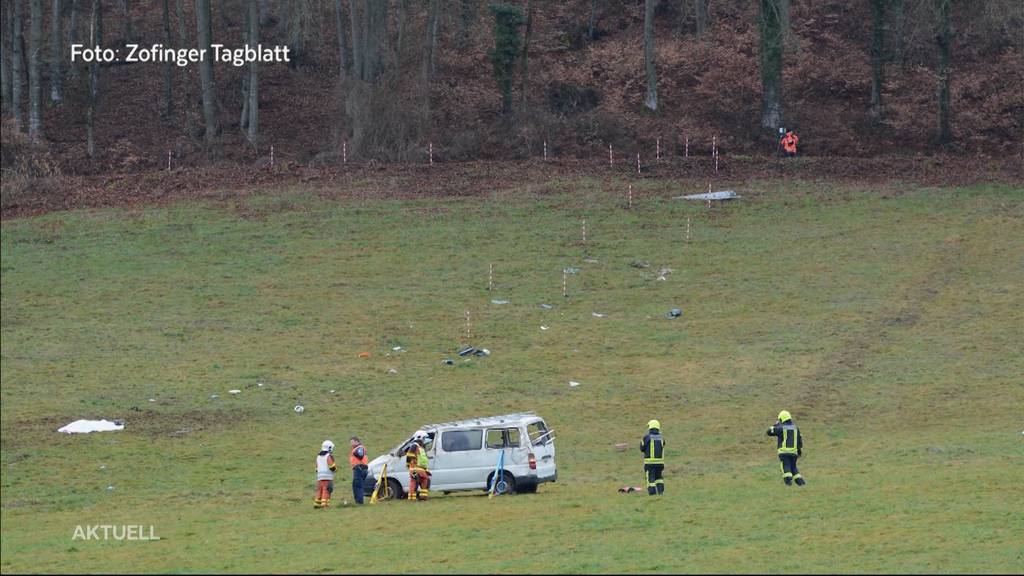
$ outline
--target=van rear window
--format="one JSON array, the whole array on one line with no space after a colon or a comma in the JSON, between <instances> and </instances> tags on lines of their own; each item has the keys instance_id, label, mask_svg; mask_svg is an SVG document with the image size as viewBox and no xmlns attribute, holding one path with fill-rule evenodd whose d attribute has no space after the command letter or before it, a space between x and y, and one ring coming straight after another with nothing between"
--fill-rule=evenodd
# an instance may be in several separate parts
<instances>
[{"instance_id":1,"label":"van rear window","mask_svg":"<svg viewBox=\"0 0 1024 576\"><path fill-rule=\"evenodd\" d=\"M441 438L443 451L447 452L477 450L481 449L482 443L482 430L458 430L444 431Z\"/></svg>"},{"instance_id":2,"label":"van rear window","mask_svg":"<svg viewBox=\"0 0 1024 576\"><path fill-rule=\"evenodd\" d=\"M550 438L547 427L543 421L537 421L527 425L527 432L531 442L534 445L541 444L542 445L547 443Z\"/></svg>"}]
</instances>

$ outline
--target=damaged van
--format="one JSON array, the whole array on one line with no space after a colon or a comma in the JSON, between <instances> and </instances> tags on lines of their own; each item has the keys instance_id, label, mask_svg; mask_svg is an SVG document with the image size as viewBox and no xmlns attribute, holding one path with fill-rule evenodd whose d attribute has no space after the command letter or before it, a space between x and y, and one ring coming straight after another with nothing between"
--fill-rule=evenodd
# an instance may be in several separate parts
<instances>
[{"instance_id":1,"label":"damaged van","mask_svg":"<svg viewBox=\"0 0 1024 576\"><path fill-rule=\"evenodd\" d=\"M427 433L427 439L424 444L428 457L431 476L431 493L488 489L500 456L504 452L504 474L496 489L497 493L533 493L541 483L557 481L557 472L555 463L554 430L548 427L544 419L530 412L423 425L418 429ZM412 434L391 451L371 461L366 486L368 496L387 465L388 498L404 497L410 481L405 462L405 453L412 441Z\"/></svg>"}]
</instances>

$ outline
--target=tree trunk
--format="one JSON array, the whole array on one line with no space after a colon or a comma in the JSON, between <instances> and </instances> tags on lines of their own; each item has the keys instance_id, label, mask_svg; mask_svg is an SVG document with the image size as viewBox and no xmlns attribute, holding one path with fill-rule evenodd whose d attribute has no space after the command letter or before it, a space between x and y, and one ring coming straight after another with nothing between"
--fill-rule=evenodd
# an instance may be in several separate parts
<instances>
[{"instance_id":1,"label":"tree trunk","mask_svg":"<svg viewBox=\"0 0 1024 576\"><path fill-rule=\"evenodd\" d=\"M709 25L709 0L693 0L694 10L695 10L696 34L699 38L705 35Z\"/></svg>"},{"instance_id":2,"label":"tree trunk","mask_svg":"<svg viewBox=\"0 0 1024 576\"><path fill-rule=\"evenodd\" d=\"M171 62L165 62L163 66L164 78L164 98L163 117L171 117L173 113L173 71ZM164 44L167 48L172 46L169 0L162 0L162 17L164 32Z\"/></svg>"},{"instance_id":3,"label":"tree trunk","mask_svg":"<svg viewBox=\"0 0 1024 576\"><path fill-rule=\"evenodd\" d=\"M123 13L122 29L123 43L127 43L132 41L132 25L131 21L129 0L121 0L122 13Z\"/></svg>"},{"instance_id":4,"label":"tree trunk","mask_svg":"<svg viewBox=\"0 0 1024 576\"><path fill-rule=\"evenodd\" d=\"M398 11L396 15L397 32L396 37L396 62L402 62L408 34L407 31L410 12L409 0L399 0L397 4Z\"/></svg>"},{"instance_id":5,"label":"tree trunk","mask_svg":"<svg viewBox=\"0 0 1024 576\"><path fill-rule=\"evenodd\" d=\"M652 111L657 111L657 80L655 62L654 29L654 12L656 0L645 0L644 39L644 56L646 79L646 93L644 103L646 107Z\"/></svg>"},{"instance_id":6,"label":"tree trunk","mask_svg":"<svg viewBox=\"0 0 1024 576\"><path fill-rule=\"evenodd\" d=\"M11 79L10 61L12 50L8 43L12 36L10 28L12 17L12 13L13 3L8 2L0 6L0 10L2 10L2 18L0 18L0 102L1 100L0 109L5 112L10 108L12 90L11 89Z\"/></svg>"},{"instance_id":7,"label":"tree trunk","mask_svg":"<svg viewBox=\"0 0 1024 576\"><path fill-rule=\"evenodd\" d=\"M529 81L528 54L532 28L533 5L531 0L527 0L526 5L526 16L523 47L521 59L521 74L520 97L520 102L524 110L527 108L528 99Z\"/></svg>"},{"instance_id":8,"label":"tree trunk","mask_svg":"<svg viewBox=\"0 0 1024 576\"><path fill-rule=\"evenodd\" d=\"M892 47L892 60L896 67L900 69L904 68L905 58L905 31L906 13L905 0L891 0L892 4L892 22L893 22L891 43Z\"/></svg>"},{"instance_id":9,"label":"tree trunk","mask_svg":"<svg viewBox=\"0 0 1024 576\"><path fill-rule=\"evenodd\" d=\"M51 101L58 104L62 101L62 92L61 87L62 74L61 65L63 56L62 51L62 25L61 0L53 0L52 5L50 59Z\"/></svg>"},{"instance_id":10,"label":"tree trunk","mask_svg":"<svg viewBox=\"0 0 1024 576\"><path fill-rule=\"evenodd\" d=\"M475 4L474 0L459 0L460 8L459 20L457 34L457 45L460 51L466 49L468 42L468 36L471 29L475 14Z\"/></svg>"},{"instance_id":11,"label":"tree trunk","mask_svg":"<svg viewBox=\"0 0 1024 576\"><path fill-rule=\"evenodd\" d=\"M99 95L100 67L98 62L94 59L89 65L89 77L87 119L87 153L89 158L95 158L95 143L94 130L96 110L98 103ZM100 46L102 41L102 0L92 0L92 8L90 30L90 46Z\"/></svg>"},{"instance_id":12,"label":"tree trunk","mask_svg":"<svg viewBox=\"0 0 1024 576\"><path fill-rule=\"evenodd\" d=\"M342 0L334 0L337 32L339 46L340 78L342 82L346 82L350 63L350 57L347 44L346 36L347 22Z\"/></svg>"},{"instance_id":13,"label":"tree trunk","mask_svg":"<svg viewBox=\"0 0 1024 576\"><path fill-rule=\"evenodd\" d=\"M597 0L591 0L590 11L588 21L588 40L594 41L596 30Z\"/></svg>"},{"instance_id":14,"label":"tree trunk","mask_svg":"<svg viewBox=\"0 0 1024 576\"><path fill-rule=\"evenodd\" d=\"M949 11L951 0L936 0L939 15L938 30L936 37L939 52L938 75L939 79L938 94L938 140L940 144L946 145L952 141L950 97L950 48L951 40L950 17Z\"/></svg>"},{"instance_id":15,"label":"tree trunk","mask_svg":"<svg viewBox=\"0 0 1024 576\"><path fill-rule=\"evenodd\" d=\"M66 46L70 46L78 42L78 38L79 0L70 0L71 4L67 34ZM78 67L69 62L68 73L70 79L74 81L78 79L79 72Z\"/></svg>"},{"instance_id":16,"label":"tree trunk","mask_svg":"<svg viewBox=\"0 0 1024 576\"><path fill-rule=\"evenodd\" d=\"M760 0L760 36L761 52L760 56L762 88L762 113L761 126L774 132L783 126L782 93L783 45L783 16L781 12L784 6L779 0Z\"/></svg>"},{"instance_id":17,"label":"tree trunk","mask_svg":"<svg viewBox=\"0 0 1024 576\"><path fill-rule=\"evenodd\" d=\"M270 0L259 0L259 23L260 27L267 26L271 23L272 16L270 10Z\"/></svg>"},{"instance_id":18,"label":"tree trunk","mask_svg":"<svg viewBox=\"0 0 1024 576\"><path fill-rule=\"evenodd\" d=\"M433 78L435 71L435 52L437 48L437 40L438 18L439 0L430 0L428 6L428 12L425 32L423 70L423 77L426 82Z\"/></svg>"},{"instance_id":19,"label":"tree trunk","mask_svg":"<svg viewBox=\"0 0 1024 576\"><path fill-rule=\"evenodd\" d=\"M200 63L200 79L205 130L205 139L208 144L212 144L218 130L217 123L216 100L212 63L211 46L211 19L210 0L196 0L196 11L198 48L205 51L206 56Z\"/></svg>"},{"instance_id":20,"label":"tree trunk","mask_svg":"<svg viewBox=\"0 0 1024 576\"><path fill-rule=\"evenodd\" d=\"M365 64L364 21L366 16L366 12L362 0L350 0L350 16L352 39L353 75L362 81L365 77Z\"/></svg>"},{"instance_id":21,"label":"tree trunk","mask_svg":"<svg viewBox=\"0 0 1024 576\"><path fill-rule=\"evenodd\" d=\"M247 136L251 145L256 146L258 137L259 93L258 72L257 63L254 59L249 66L248 99L248 131ZM248 0L249 7L248 22L248 41L250 46L257 46L260 41L258 0Z\"/></svg>"},{"instance_id":22,"label":"tree trunk","mask_svg":"<svg viewBox=\"0 0 1024 576\"><path fill-rule=\"evenodd\" d=\"M370 83L375 83L377 78L384 69L384 56L386 52L387 41L386 28L388 3L377 0L365 0L364 13L363 39L365 51L363 57L364 63L363 80Z\"/></svg>"},{"instance_id":23,"label":"tree trunk","mask_svg":"<svg viewBox=\"0 0 1024 576\"><path fill-rule=\"evenodd\" d=\"M184 128L185 134L191 137L193 130L193 117L194 103L192 99L191 88L191 84L188 77L188 67L180 67L180 84L182 92ZM178 24L178 48L186 48L190 43L188 39L186 19L183 4L185 0L176 0L176 13Z\"/></svg>"},{"instance_id":24,"label":"tree trunk","mask_svg":"<svg viewBox=\"0 0 1024 576\"><path fill-rule=\"evenodd\" d=\"M42 138L42 115L41 110L42 90L41 57L43 28L42 24L43 16L42 0L30 0L30 14L31 18L30 27L29 62L29 99L30 103L29 118L29 137L31 142L36 142Z\"/></svg>"},{"instance_id":25,"label":"tree trunk","mask_svg":"<svg viewBox=\"0 0 1024 576\"><path fill-rule=\"evenodd\" d=\"M872 16L872 41L870 54L871 62L871 116L874 123L879 124L883 117L882 87L884 80L884 65L883 60L884 48L885 16L886 0L871 0Z\"/></svg>"},{"instance_id":26,"label":"tree trunk","mask_svg":"<svg viewBox=\"0 0 1024 576\"><path fill-rule=\"evenodd\" d=\"M24 82L24 69L25 63L23 33L22 13L23 9L21 0L14 0L13 4L11 28L12 27L11 80L12 89L11 100L11 112L15 122L15 130L21 133L24 129L24 117L22 107L22 94Z\"/></svg>"}]
</instances>

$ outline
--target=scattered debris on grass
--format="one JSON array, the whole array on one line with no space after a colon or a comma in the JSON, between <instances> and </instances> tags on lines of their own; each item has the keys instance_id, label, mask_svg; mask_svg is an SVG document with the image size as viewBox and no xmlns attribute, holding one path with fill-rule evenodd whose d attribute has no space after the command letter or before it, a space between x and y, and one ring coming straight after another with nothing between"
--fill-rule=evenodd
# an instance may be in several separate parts
<instances>
[{"instance_id":1,"label":"scattered debris on grass","mask_svg":"<svg viewBox=\"0 0 1024 576\"><path fill-rule=\"evenodd\" d=\"M212 399L218 399L219 397L219 395L217 394L213 394L209 397Z\"/></svg>"},{"instance_id":2,"label":"scattered debris on grass","mask_svg":"<svg viewBox=\"0 0 1024 576\"><path fill-rule=\"evenodd\" d=\"M539 327L542 331L546 331L549 330L549 326L543 325Z\"/></svg>"},{"instance_id":3,"label":"scattered debris on grass","mask_svg":"<svg viewBox=\"0 0 1024 576\"><path fill-rule=\"evenodd\" d=\"M633 260L630 264L630 266L636 268L641 269L645 269L651 267L650 263L644 260Z\"/></svg>"},{"instance_id":4,"label":"scattered debris on grass","mask_svg":"<svg viewBox=\"0 0 1024 576\"><path fill-rule=\"evenodd\" d=\"M584 262L587 263L595 264L599 262L598 259L592 258L586 258L585 257Z\"/></svg>"},{"instance_id":5,"label":"scattered debris on grass","mask_svg":"<svg viewBox=\"0 0 1024 576\"><path fill-rule=\"evenodd\" d=\"M603 313L601 313L594 311L596 312L592 312L592 316L598 318L603 318L607 317L607 315Z\"/></svg>"},{"instance_id":6,"label":"scattered debris on grass","mask_svg":"<svg viewBox=\"0 0 1024 576\"><path fill-rule=\"evenodd\" d=\"M543 309L548 310L553 309L553 305L543 303L539 306Z\"/></svg>"},{"instance_id":7,"label":"scattered debris on grass","mask_svg":"<svg viewBox=\"0 0 1024 576\"><path fill-rule=\"evenodd\" d=\"M570 388L571 387L578 387L581 383L577 381L569 381Z\"/></svg>"},{"instance_id":8,"label":"scattered debris on grass","mask_svg":"<svg viewBox=\"0 0 1024 576\"><path fill-rule=\"evenodd\" d=\"M680 317L682 313L682 310L678 308L673 308L666 313L666 318L672 319Z\"/></svg>"},{"instance_id":9,"label":"scattered debris on grass","mask_svg":"<svg viewBox=\"0 0 1024 576\"><path fill-rule=\"evenodd\" d=\"M454 361L450 358L445 358L442 362L442 364L447 365L454 365Z\"/></svg>"},{"instance_id":10,"label":"scattered debris on grass","mask_svg":"<svg viewBox=\"0 0 1024 576\"><path fill-rule=\"evenodd\" d=\"M497 305L502 305L507 304L510 302L508 300L500 299L493 299L492 298L491 303Z\"/></svg>"},{"instance_id":11,"label":"scattered debris on grass","mask_svg":"<svg viewBox=\"0 0 1024 576\"><path fill-rule=\"evenodd\" d=\"M643 487L637 486L626 486L624 487L620 487L618 490L619 493L624 494L640 493L644 491Z\"/></svg>"},{"instance_id":12,"label":"scattered debris on grass","mask_svg":"<svg viewBox=\"0 0 1024 576\"><path fill-rule=\"evenodd\" d=\"M241 390L239 389L231 389L233 390L228 390L229 394L236 395L241 393Z\"/></svg>"},{"instance_id":13,"label":"scattered debris on grass","mask_svg":"<svg viewBox=\"0 0 1024 576\"><path fill-rule=\"evenodd\" d=\"M74 434L111 431L119 431L124 429L124 422L120 420L109 421L104 419L102 420L92 420L80 419L58 429L58 432L69 434Z\"/></svg>"},{"instance_id":14,"label":"scattered debris on grass","mask_svg":"<svg viewBox=\"0 0 1024 576\"><path fill-rule=\"evenodd\" d=\"M661 267L658 272L657 280L662 281L667 280L666 276L674 271L673 269L666 267Z\"/></svg>"},{"instance_id":15,"label":"scattered debris on grass","mask_svg":"<svg viewBox=\"0 0 1024 576\"><path fill-rule=\"evenodd\" d=\"M304 406L300 405L296 405L294 408L294 412L298 414L300 414L304 412Z\"/></svg>"},{"instance_id":16,"label":"scattered debris on grass","mask_svg":"<svg viewBox=\"0 0 1024 576\"><path fill-rule=\"evenodd\" d=\"M580 272L580 268L574 267L568 267L563 269L564 273L569 274L577 274Z\"/></svg>"},{"instance_id":17,"label":"scattered debris on grass","mask_svg":"<svg viewBox=\"0 0 1024 576\"><path fill-rule=\"evenodd\" d=\"M721 191L679 196L673 198L675 199L698 200L709 201L723 201L727 200L738 199L739 197L735 191L729 190Z\"/></svg>"},{"instance_id":18,"label":"scattered debris on grass","mask_svg":"<svg viewBox=\"0 0 1024 576\"><path fill-rule=\"evenodd\" d=\"M359 358L368 358L370 357L370 353L367 351L362 351L364 352L360 352L358 355Z\"/></svg>"},{"instance_id":19,"label":"scattered debris on grass","mask_svg":"<svg viewBox=\"0 0 1024 576\"><path fill-rule=\"evenodd\" d=\"M398 372L397 370L393 368L389 368L388 373L391 374L397 374Z\"/></svg>"},{"instance_id":20,"label":"scattered debris on grass","mask_svg":"<svg viewBox=\"0 0 1024 576\"><path fill-rule=\"evenodd\" d=\"M621 452L626 450L629 444L625 443L616 443L615 446L616 450Z\"/></svg>"}]
</instances>

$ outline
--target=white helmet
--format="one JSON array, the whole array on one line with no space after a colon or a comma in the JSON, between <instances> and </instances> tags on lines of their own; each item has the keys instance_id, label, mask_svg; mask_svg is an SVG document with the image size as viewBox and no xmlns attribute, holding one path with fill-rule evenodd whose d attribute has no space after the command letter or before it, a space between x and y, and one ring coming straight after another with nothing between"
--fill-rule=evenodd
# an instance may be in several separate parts
<instances>
[{"instance_id":1,"label":"white helmet","mask_svg":"<svg viewBox=\"0 0 1024 576\"><path fill-rule=\"evenodd\" d=\"M422 430L417 430L413 435L413 440L416 441L422 441L426 440L427 436L427 435L426 431Z\"/></svg>"},{"instance_id":2,"label":"white helmet","mask_svg":"<svg viewBox=\"0 0 1024 576\"><path fill-rule=\"evenodd\" d=\"M329 440L325 440L322 444L322 451L333 452L334 447L334 443Z\"/></svg>"}]
</instances>

